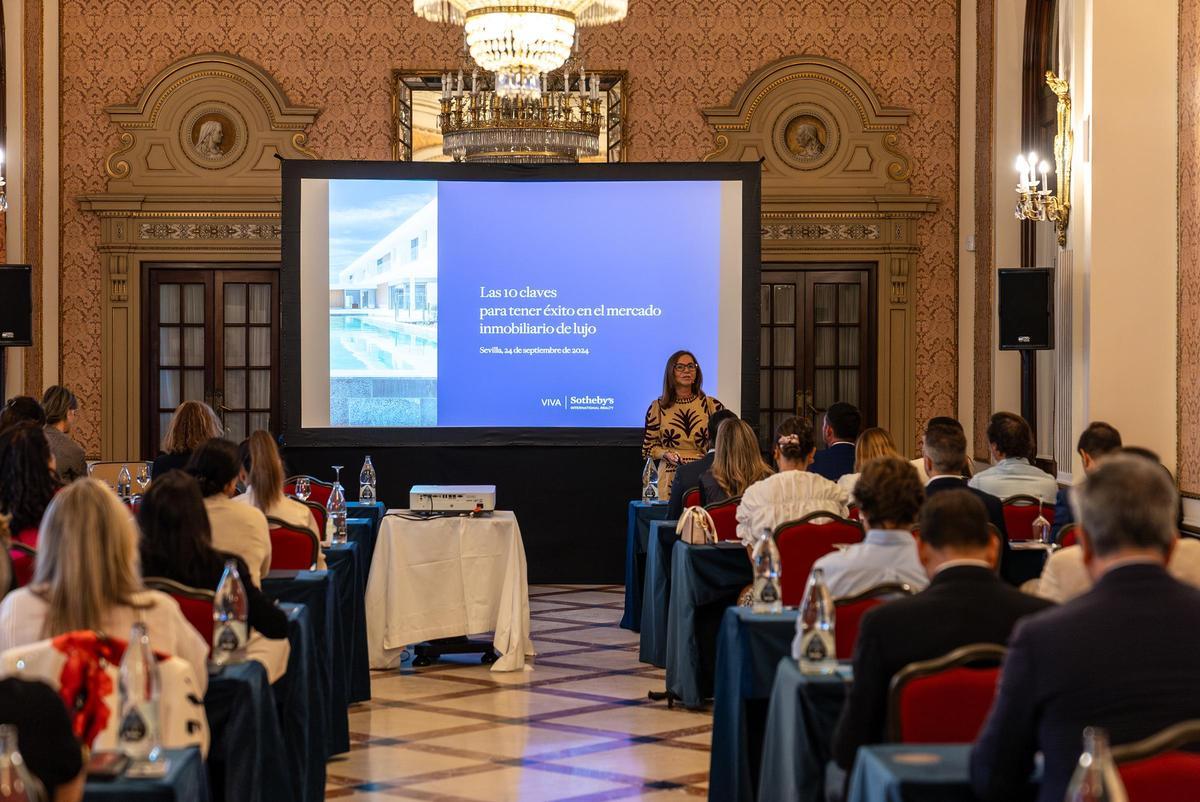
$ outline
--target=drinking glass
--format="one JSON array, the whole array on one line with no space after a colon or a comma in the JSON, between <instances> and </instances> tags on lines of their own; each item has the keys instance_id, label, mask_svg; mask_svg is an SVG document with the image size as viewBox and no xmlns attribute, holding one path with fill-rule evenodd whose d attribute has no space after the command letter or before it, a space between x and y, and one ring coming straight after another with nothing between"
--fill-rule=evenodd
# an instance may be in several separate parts
<instances>
[{"instance_id":1,"label":"drinking glass","mask_svg":"<svg viewBox=\"0 0 1200 802\"><path fill-rule=\"evenodd\" d=\"M340 484L340 470L344 467L341 465L333 465L332 467L335 472L335 483Z\"/></svg>"},{"instance_id":2,"label":"drinking glass","mask_svg":"<svg viewBox=\"0 0 1200 802\"><path fill-rule=\"evenodd\" d=\"M151 471L150 466L146 464L142 464L138 469L136 473L135 479L143 495L151 480Z\"/></svg>"},{"instance_id":3,"label":"drinking glass","mask_svg":"<svg viewBox=\"0 0 1200 802\"><path fill-rule=\"evenodd\" d=\"M1044 544L1049 548L1053 548L1054 544L1053 536L1050 522L1044 517L1044 508L1042 500L1038 498L1038 515L1032 523L1031 530L1031 535L1033 540L1038 541Z\"/></svg>"},{"instance_id":4,"label":"drinking glass","mask_svg":"<svg viewBox=\"0 0 1200 802\"><path fill-rule=\"evenodd\" d=\"M306 477L301 477L296 480L294 491L296 498L302 501L306 501L310 497L311 489L310 480Z\"/></svg>"}]
</instances>

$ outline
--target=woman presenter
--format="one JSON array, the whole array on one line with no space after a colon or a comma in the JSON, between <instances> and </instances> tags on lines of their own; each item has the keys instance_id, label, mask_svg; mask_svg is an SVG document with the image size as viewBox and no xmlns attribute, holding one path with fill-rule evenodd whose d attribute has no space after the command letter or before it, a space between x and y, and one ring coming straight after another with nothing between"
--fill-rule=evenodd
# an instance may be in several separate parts
<instances>
[{"instance_id":1,"label":"woman presenter","mask_svg":"<svg viewBox=\"0 0 1200 802\"><path fill-rule=\"evenodd\" d=\"M665 368L662 395L651 403L646 415L642 453L643 458L652 458L659 463L658 495L660 499L669 499L671 485L677 466L703 457L708 446L707 418L724 406L715 398L705 395L702 389L702 372L694 354L681 349L670 356Z\"/></svg>"}]
</instances>

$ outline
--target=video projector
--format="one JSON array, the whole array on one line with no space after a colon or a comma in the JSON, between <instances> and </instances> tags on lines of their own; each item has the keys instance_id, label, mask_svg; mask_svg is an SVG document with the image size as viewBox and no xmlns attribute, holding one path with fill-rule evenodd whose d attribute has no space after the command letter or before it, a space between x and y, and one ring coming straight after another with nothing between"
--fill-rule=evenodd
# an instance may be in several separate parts
<instances>
[{"instance_id":1,"label":"video projector","mask_svg":"<svg viewBox=\"0 0 1200 802\"><path fill-rule=\"evenodd\" d=\"M415 485L410 490L409 509L414 512L425 513L456 513L491 512L495 510L495 502L496 490L494 485Z\"/></svg>"}]
</instances>

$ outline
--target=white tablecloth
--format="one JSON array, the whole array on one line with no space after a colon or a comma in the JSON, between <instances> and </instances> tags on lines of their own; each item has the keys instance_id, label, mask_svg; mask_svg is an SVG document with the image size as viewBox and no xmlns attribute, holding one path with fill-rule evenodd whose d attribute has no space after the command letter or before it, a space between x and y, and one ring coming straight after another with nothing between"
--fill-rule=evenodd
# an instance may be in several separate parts
<instances>
[{"instance_id":1,"label":"white tablecloth","mask_svg":"<svg viewBox=\"0 0 1200 802\"><path fill-rule=\"evenodd\" d=\"M367 632L370 668L375 669L398 667L404 647L432 639L494 632L493 646L501 656L492 666L493 671L523 670L526 656L535 655L531 639L526 558L517 520L511 511L498 511L487 517L446 517L417 521L391 516L382 519L366 591Z\"/></svg>"}]
</instances>

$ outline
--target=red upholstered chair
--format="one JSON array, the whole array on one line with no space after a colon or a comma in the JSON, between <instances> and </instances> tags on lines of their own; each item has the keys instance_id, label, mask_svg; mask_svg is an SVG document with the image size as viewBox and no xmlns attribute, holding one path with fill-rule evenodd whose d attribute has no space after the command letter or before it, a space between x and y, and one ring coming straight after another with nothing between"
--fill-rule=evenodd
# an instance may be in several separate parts
<instances>
[{"instance_id":1,"label":"red upholstered chair","mask_svg":"<svg viewBox=\"0 0 1200 802\"><path fill-rule=\"evenodd\" d=\"M826 512L814 512L800 519L780 524L773 533L781 560L781 576L783 604L789 606L800 605L813 563L821 557L834 551L837 543L860 543L865 535L860 523Z\"/></svg>"},{"instance_id":2,"label":"red upholstered chair","mask_svg":"<svg viewBox=\"0 0 1200 802\"><path fill-rule=\"evenodd\" d=\"M1112 753L1130 802L1189 802L1196 798L1196 790L1200 785L1200 753L1179 750L1182 746L1200 744L1200 720L1188 720L1172 726L1141 741L1114 747Z\"/></svg>"},{"instance_id":3,"label":"red upholstered chair","mask_svg":"<svg viewBox=\"0 0 1200 802\"><path fill-rule=\"evenodd\" d=\"M1064 526L1059 531L1056 539L1058 547L1066 547L1078 544L1078 524L1071 523Z\"/></svg>"},{"instance_id":4,"label":"red upholstered chair","mask_svg":"<svg viewBox=\"0 0 1200 802\"><path fill-rule=\"evenodd\" d=\"M312 570L317 563L320 547L320 539L311 529L293 526L279 519L267 516L272 549L271 564L272 569L289 570Z\"/></svg>"},{"instance_id":5,"label":"red upholstered chair","mask_svg":"<svg viewBox=\"0 0 1200 802\"><path fill-rule=\"evenodd\" d=\"M12 539L14 543L21 543L30 547L36 549L38 542L38 527L27 527L14 535Z\"/></svg>"},{"instance_id":6,"label":"red upholstered chair","mask_svg":"<svg viewBox=\"0 0 1200 802\"><path fill-rule=\"evenodd\" d=\"M701 502L699 488L691 488L684 493L683 505L685 508L699 506Z\"/></svg>"},{"instance_id":7,"label":"red upholstered chair","mask_svg":"<svg viewBox=\"0 0 1200 802\"><path fill-rule=\"evenodd\" d=\"M941 657L910 664L899 671L892 679L889 692L888 737L890 741L906 743L970 743L974 741L991 707L1002 660L1007 650L1002 646L991 644L971 644L957 649Z\"/></svg>"},{"instance_id":8,"label":"red upholstered chair","mask_svg":"<svg viewBox=\"0 0 1200 802\"><path fill-rule=\"evenodd\" d=\"M855 505L850 505L848 508L848 519L855 521L860 521L860 512L859 508Z\"/></svg>"},{"instance_id":9,"label":"red upholstered chair","mask_svg":"<svg viewBox=\"0 0 1200 802\"><path fill-rule=\"evenodd\" d=\"M312 501L317 503L323 507L327 505L330 494L331 495L333 487L332 483L322 481L308 475L310 486L310 495L308 501ZM290 477L285 480L283 490L286 495L294 497L295 491L295 480L302 477L301 475Z\"/></svg>"},{"instance_id":10,"label":"red upholstered chair","mask_svg":"<svg viewBox=\"0 0 1200 802\"><path fill-rule=\"evenodd\" d=\"M213 628L213 606L215 591L191 587L167 578L159 577L148 577L143 580L146 587L169 594L178 602L185 617L200 634L211 647Z\"/></svg>"},{"instance_id":11,"label":"red upholstered chair","mask_svg":"<svg viewBox=\"0 0 1200 802\"><path fill-rule=\"evenodd\" d=\"M1053 503L1044 503L1034 496L1022 494L1008 497L1003 500L1003 511L1007 533L1010 541L1026 541L1032 539L1032 524L1040 512L1053 526L1054 512Z\"/></svg>"},{"instance_id":12,"label":"red upholstered chair","mask_svg":"<svg viewBox=\"0 0 1200 802\"><path fill-rule=\"evenodd\" d=\"M736 513L742 497L738 496L725 501L712 504L705 507L713 519L716 528L718 541L729 541L738 540Z\"/></svg>"},{"instance_id":13,"label":"red upholstered chair","mask_svg":"<svg viewBox=\"0 0 1200 802\"><path fill-rule=\"evenodd\" d=\"M13 587L23 587L29 584L33 576L36 565L36 549L23 543L14 541L11 546L10 553L13 569Z\"/></svg>"},{"instance_id":14,"label":"red upholstered chair","mask_svg":"<svg viewBox=\"0 0 1200 802\"><path fill-rule=\"evenodd\" d=\"M318 533L319 537L323 539L326 528L326 521L328 513L326 507L322 504L314 501L310 500L301 502L308 507L311 513L315 524L314 531Z\"/></svg>"},{"instance_id":15,"label":"red upholstered chair","mask_svg":"<svg viewBox=\"0 0 1200 802\"><path fill-rule=\"evenodd\" d=\"M897 596L910 595L914 593L913 588L905 583L884 583L868 589L857 595L834 600L836 617L835 622L836 653L839 660L852 659L861 619L867 611Z\"/></svg>"}]
</instances>

